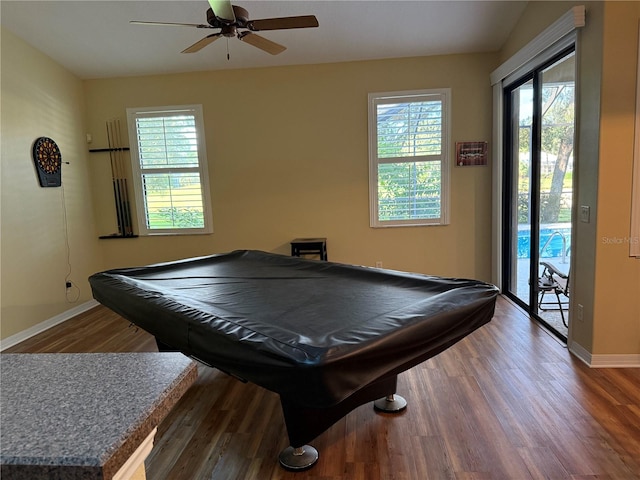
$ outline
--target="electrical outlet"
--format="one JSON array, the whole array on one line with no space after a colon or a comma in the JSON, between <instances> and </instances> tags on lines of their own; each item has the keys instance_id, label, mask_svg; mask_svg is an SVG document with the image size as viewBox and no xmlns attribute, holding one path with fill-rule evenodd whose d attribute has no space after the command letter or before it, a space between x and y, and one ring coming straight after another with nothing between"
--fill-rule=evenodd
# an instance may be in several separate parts
<instances>
[{"instance_id":1,"label":"electrical outlet","mask_svg":"<svg viewBox=\"0 0 640 480\"><path fill-rule=\"evenodd\" d=\"M383 262L381 261L376 261L375 263L375 267L378 268L383 268Z\"/></svg>"},{"instance_id":2,"label":"electrical outlet","mask_svg":"<svg viewBox=\"0 0 640 480\"><path fill-rule=\"evenodd\" d=\"M577 319L579 322L583 322L584 318L583 317L583 305L581 304L577 304L576 313Z\"/></svg>"}]
</instances>

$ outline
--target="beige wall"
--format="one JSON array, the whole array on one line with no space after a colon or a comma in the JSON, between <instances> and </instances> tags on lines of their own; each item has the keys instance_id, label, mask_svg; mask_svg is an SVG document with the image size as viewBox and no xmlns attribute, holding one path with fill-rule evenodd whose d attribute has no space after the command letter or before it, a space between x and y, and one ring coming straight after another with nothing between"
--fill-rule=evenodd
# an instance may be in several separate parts
<instances>
[{"instance_id":1,"label":"beige wall","mask_svg":"<svg viewBox=\"0 0 640 480\"><path fill-rule=\"evenodd\" d=\"M155 237L102 241L109 267L146 263L246 248L289 254L289 241L296 237L327 236L329 260L369 265L382 260L384 267L442 275L490 279L491 167L451 167L451 224L447 226L374 229L369 227L368 192L367 93L372 92L451 87L453 108L452 149L455 141L490 140L491 91L487 76L497 61L495 54L484 54L213 72L146 77L93 80L85 82L89 127L96 147L104 146L104 122L115 117L126 123L125 108L130 107L201 103L204 110L215 234L189 237ZM107 155L92 160L92 183L100 234L114 232Z\"/></svg>"},{"instance_id":2,"label":"beige wall","mask_svg":"<svg viewBox=\"0 0 640 480\"><path fill-rule=\"evenodd\" d=\"M81 81L4 29L1 33L1 265L1 293L0 334L5 338L51 318L91 298L86 279L89 273L101 268L102 264L95 235L84 139L84 94ZM52 137L58 144L64 161L71 162L63 167L64 205L62 188L40 188L31 154L32 143L40 136ZM71 270L70 279L81 289L76 303L71 303L66 297L65 280L68 271L66 234L63 221L66 208ZM70 292L69 300L74 300L78 293Z\"/></svg>"},{"instance_id":3,"label":"beige wall","mask_svg":"<svg viewBox=\"0 0 640 480\"><path fill-rule=\"evenodd\" d=\"M636 82L638 55L638 27L640 19L640 2L604 2L603 68L601 96L601 111L598 186L595 295L594 302L594 332L593 353L640 353L640 260L629 257L629 249L633 160Z\"/></svg>"}]
</instances>

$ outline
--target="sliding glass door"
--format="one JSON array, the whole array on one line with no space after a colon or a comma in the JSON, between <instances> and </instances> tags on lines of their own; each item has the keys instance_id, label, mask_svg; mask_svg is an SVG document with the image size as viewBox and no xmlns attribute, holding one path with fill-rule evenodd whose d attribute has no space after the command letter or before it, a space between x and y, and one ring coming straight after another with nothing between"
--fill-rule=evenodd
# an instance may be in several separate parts
<instances>
[{"instance_id":1,"label":"sliding glass door","mask_svg":"<svg viewBox=\"0 0 640 480\"><path fill-rule=\"evenodd\" d=\"M571 249L573 187L573 160L575 93L575 53L572 48L505 87L506 124L505 167L503 203L505 235L504 239L503 277L506 294L529 311L532 316L554 330L561 337L566 339L568 331L568 284Z\"/></svg>"}]
</instances>

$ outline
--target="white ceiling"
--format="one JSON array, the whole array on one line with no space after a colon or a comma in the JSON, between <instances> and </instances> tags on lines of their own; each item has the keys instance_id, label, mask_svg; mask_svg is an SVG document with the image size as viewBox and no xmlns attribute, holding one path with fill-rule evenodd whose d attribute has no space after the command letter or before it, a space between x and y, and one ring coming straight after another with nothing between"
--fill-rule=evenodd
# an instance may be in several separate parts
<instances>
[{"instance_id":1,"label":"white ceiling","mask_svg":"<svg viewBox=\"0 0 640 480\"><path fill-rule=\"evenodd\" d=\"M288 50L275 57L234 38L218 40L197 53L181 54L182 50L214 31L187 27L132 25L129 20L192 23L206 23L207 0L104 1L100 0L68 1L1 0L0 5L0 19L3 26L83 79L206 70L336 62L375 59L495 51L502 46L526 6L526 1L339 0L303 1L238 0L234 2L248 10L251 19L314 14L320 23L318 28L260 32L262 36L286 46ZM231 57L227 61L227 47Z\"/></svg>"}]
</instances>

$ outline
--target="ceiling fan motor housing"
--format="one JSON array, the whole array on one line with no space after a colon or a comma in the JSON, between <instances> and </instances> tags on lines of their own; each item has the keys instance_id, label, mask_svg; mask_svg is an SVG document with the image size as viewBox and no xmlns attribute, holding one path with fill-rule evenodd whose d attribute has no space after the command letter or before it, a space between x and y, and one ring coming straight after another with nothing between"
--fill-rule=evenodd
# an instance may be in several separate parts
<instances>
[{"instance_id":1,"label":"ceiling fan motor housing","mask_svg":"<svg viewBox=\"0 0 640 480\"><path fill-rule=\"evenodd\" d=\"M211 8L207 9L207 22L213 27L217 28L221 28L226 25L233 25L237 27L243 28L247 28L247 24L249 21L249 15L247 10L238 6L234 5L232 6L235 18L235 22L224 22L219 19L215 14Z\"/></svg>"}]
</instances>

